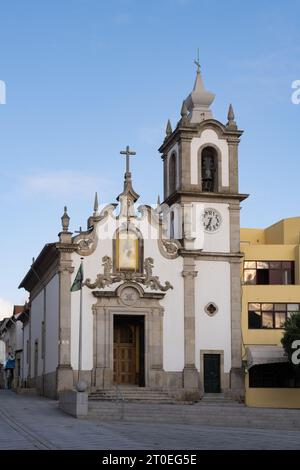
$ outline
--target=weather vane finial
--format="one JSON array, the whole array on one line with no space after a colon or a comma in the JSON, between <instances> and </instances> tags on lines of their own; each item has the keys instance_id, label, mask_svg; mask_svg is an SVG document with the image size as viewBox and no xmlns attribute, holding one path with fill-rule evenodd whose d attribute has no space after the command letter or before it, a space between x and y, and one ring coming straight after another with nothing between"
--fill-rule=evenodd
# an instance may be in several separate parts
<instances>
[{"instance_id":1,"label":"weather vane finial","mask_svg":"<svg viewBox=\"0 0 300 470\"><path fill-rule=\"evenodd\" d=\"M200 73L200 64L199 51L199 47L197 50L197 59L193 62L196 64L197 68L197 73Z\"/></svg>"}]
</instances>

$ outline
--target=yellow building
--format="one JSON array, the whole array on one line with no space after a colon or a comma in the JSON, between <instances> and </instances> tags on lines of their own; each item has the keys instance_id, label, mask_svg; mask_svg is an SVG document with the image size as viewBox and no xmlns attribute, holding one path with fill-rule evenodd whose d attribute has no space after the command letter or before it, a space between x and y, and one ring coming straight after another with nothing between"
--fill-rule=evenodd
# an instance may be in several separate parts
<instances>
[{"instance_id":1,"label":"yellow building","mask_svg":"<svg viewBox=\"0 0 300 470\"><path fill-rule=\"evenodd\" d=\"M242 323L243 357L246 368L246 404L250 406L300 408L300 383L299 378L295 379L293 367L288 363L280 341L283 334L282 324L291 312L300 311L300 216L283 220L265 229L241 229L241 250L244 254L242 277Z\"/></svg>"}]
</instances>

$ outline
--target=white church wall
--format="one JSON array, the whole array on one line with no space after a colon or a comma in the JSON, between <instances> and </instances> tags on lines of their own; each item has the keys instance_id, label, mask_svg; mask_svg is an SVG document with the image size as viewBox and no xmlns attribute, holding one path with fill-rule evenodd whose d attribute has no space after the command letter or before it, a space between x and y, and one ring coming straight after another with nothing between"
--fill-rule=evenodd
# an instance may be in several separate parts
<instances>
[{"instance_id":1,"label":"white church wall","mask_svg":"<svg viewBox=\"0 0 300 470\"><path fill-rule=\"evenodd\" d=\"M83 299L82 324L82 368L85 370L91 370L93 367L93 319L92 306L97 302L91 290L84 286L82 291ZM105 255L112 257L112 241L107 239L101 239L99 234L99 239L96 251L89 256L83 257L84 280L89 279L94 282L98 274L103 272L102 259ZM80 291L71 292L71 365L76 371L78 368L79 329L80 302ZM72 264L74 267L74 272L72 276L73 281L79 268L81 262L80 255L72 253ZM108 290L113 289L109 285Z\"/></svg>"},{"instance_id":2,"label":"white church wall","mask_svg":"<svg viewBox=\"0 0 300 470\"><path fill-rule=\"evenodd\" d=\"M38 341L38 375L42 374L43 368L41 357L41 329L43 318L43 305L44 301L43 297L44 295L43 290L32 300L31 306L31 310L30 314L31 318L31 354L30 358L31 362L31 377L34 377L35 369L35 341Z\"/></svg>"},{"instance_id":3,"label":"white church wall","mask_svg":"<svg viewBox=\"0 0 300 470\"><path fill-rule=\"evenodd\" d=\"M45 373L49 373L55 371L58 364L58 350L59 316L59 276L55 275L50 281L47 285L46 290L46 313L45 326L46 324L45 333Z\"/></svg>"},{"instance_id":4,"label":"white church wall","mask_svg":"<svg viewBox=\"0 0 300 470\"><path fill-rule=\"evenodd\" d=\"M156 240L145 240L144 249L144 254L145 258L152 257L154 261L154 265L153 274L159 276L160 281L163 285L168 280L172 285L174 290L168 290L165 295L164 299L160 301L165 310L163 321L163 365L165 371L182 371L184 364L184 307L183 284L182 270L183 262L181 257L173 260L169 260L163 257L160 252ZM146 288L145 291L152 292L150 288Z\"/></svg>"},{"instance_id":5,"label":"white church wall","mask_svg":"<svg viewBox=\"0 0 300 470\"><path fill-rule=\"evenodd\" d=\"M168 260L162 256L159 250L156 238L155 231L151 230L153 238L149 237L149 227L143 218L139 226L144 237L144 259L151 256L154 260L154 269L153 274L159 276L161 282L169 281L175 289L166 291L165 298L160 302L165 309L164 318L164 368L168 371L182 371L184 364L184 317L183 294L182 259ZM83 287L83 311L82 334L83 339L82 366L84 370L91 370L93 366L93 318L92 307L96 302L91 289ZM84 279L90 278L93 282L99 273L103 273L102 257L107 255L113 258L112 239L102 239L102 226L98 230L99 241L95 252L83 258L84 272ZM77 371L78 363L79 325L80 291L71 293L71 365ZM72 277L74 279L81 261L79 255L75 253L72 256L72 264L75 268ZM120 285L115 283L105 289L114 290ZM152 290L144 287L146 291L153 292Z\"/></svg>"},{"instance_id":6,"label":"white church wall","mask_svg":"<svg viewBox=\"0 0 300 470\"><path fill-rule=\"evenodd\" d=\"M191 142L191 184L198 184L198 150L204 145L212 145L216 147L220 150L222 157L222 187L229 187L229 158L228 145L226 139L220 139L217 134L213 129L206 129L202 132L201 137L194 137Z\"/></svg>"},{"instance_id":7,"label":"white church wall","mask_svg":"<svg viewBox=\"0 0 300 470\"><path fill-rule=\"evenodd\" d=\"M195 334L196 354L196 367L200 370L200 350L224 350L224 373L229 372L231 365L231 317L230 266L229 262L203 261L196 260L196 268L198 274L195 280L196 284L195 305L195 324L196 330ZM204 310L206 305L212 301L218 306L218 311L214 316L210 317Z\"/></svg>"},{"instance_id":8,"label":"white church wall","mask_svg":"<svg viewBox=\"0 0 300 470\"><path fill-rule=\"evenodd\" d=\"M203 203L203 211L206 208L213 208L220 212L222 218L222 222L220 227L218 231L210 233L204 232L203 251L208 252L230 252L230 227L229 208L229 204L213 203Z\"/></svg>"}]
</instances>

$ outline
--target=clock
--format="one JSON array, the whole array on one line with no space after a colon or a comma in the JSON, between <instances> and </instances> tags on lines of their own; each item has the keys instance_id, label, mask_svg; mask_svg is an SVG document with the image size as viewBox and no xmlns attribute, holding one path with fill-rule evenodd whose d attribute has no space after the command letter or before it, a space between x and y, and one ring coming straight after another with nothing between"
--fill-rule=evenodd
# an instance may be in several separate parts
<instances>
[{"instance_id":1,"label":"clock","mask_svg":"<svg viewBox=\"0 0 300 470\"><path fill-rule=\"evenodd\" d=\"M209 233L213 233L219 230L222 222L222 217L220 213L216 209L212 208L205 208L202 218L203 225L205 232Z\"/></svg>"}]
</instances>

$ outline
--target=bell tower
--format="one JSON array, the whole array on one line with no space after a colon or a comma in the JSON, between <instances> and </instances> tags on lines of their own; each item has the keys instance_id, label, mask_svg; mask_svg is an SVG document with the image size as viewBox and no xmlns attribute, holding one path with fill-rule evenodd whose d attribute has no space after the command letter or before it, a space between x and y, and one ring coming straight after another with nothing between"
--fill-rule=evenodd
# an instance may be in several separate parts
<instances>
[{"instance_id":1,"label":"bell tower","mask_svg":"<svg viewBox=\"0 0 300 470\"><path fill-rule=\"evenodd\" d=\"M169 215L169 237L178 239L181 245L180 254L183 259L183 271L185 299L184 308L185 330L185 353L184 382L196 386L198 376L201 390L206 390L204 364L211 354L219 355L220 371L220 391L230 391L234 396L243 395L243 377L241 351L241 305L240 264L242 256L240 252L240 202L247 198L247 194L240 194L238 187L238 145L243 131L239 130L236 123L232 105L229 106L227 122L223 123L213 118L211 107L216 95L206 90L202 78L199 61L196 61L197 69L193 90L183 102L181 110L181 118L173 131L170 121L167 123L165 139L159 150L162 154L164 178L164 202L168 207ZM181 232L176 234L175 228L181 227ZM176 223L176 216L180 213L180 219Z\"/></svg>"},{"instance_id":2,"label":"bell tower","mask_svg":"<svg viewBox=\"0 0 300 470\"><path fill-rule=\"evenodd\" d=\"M239 130L236 124L232 105L229 106L227 123L224 124L214 119L210 106L214 102L215 95L205 89L198 62L197 71L193 90L183 102L181 110L181 117L173 132L170 119L167 124L165 139L159 150L162 154L164 170L164 199L166 203L171 204L188 197L212 198L226 196L233 196L238 194L238 149L239 139L243 131Z\"/></svg>"},{"instance_id":3,"label":"bell tower","mask_svg":"<svg viewBox=\"0 0 300 470\"><path fill-rule=\"evenodd\" d=\"M170 120L167 121L166 136L159 150L162 155L164 179L164 202L171 207L175 205L184 207L186 214L190 211L189 207L194 204L201 203L205 205L213 203L221 204L227 215L228 211L225 206L235 207L239 211L239 203L248 196L238 193L238 145L243 131L239 130L236 123L233 108L230 103L226 124L214 119L210 106L216 98L214 94L206 90L202 79L199 62L196 60L197 70L193 90L183 102L181 110L181 118L173 131ZM191 216L183 215L183 235L176 238L195 238L196 245L186 241L185 245L191 248L200 248L201 242L198 238L200 226L194 224L193 234L191 234L190 222ZM240 252L239 235L236 227L236 236L232 238L232 245L228 247L228 251ZM207 231L217 229L214 222L220 222L223 218L220 213L218 221L214 216L209 226L204 227ZM222 252L226 250L219 247ZM184 223L184 219L190 221ZM227 229L230 230L230 222ZM170 229L170 234L174 230Z\"/></svg>"}]
</instances>

